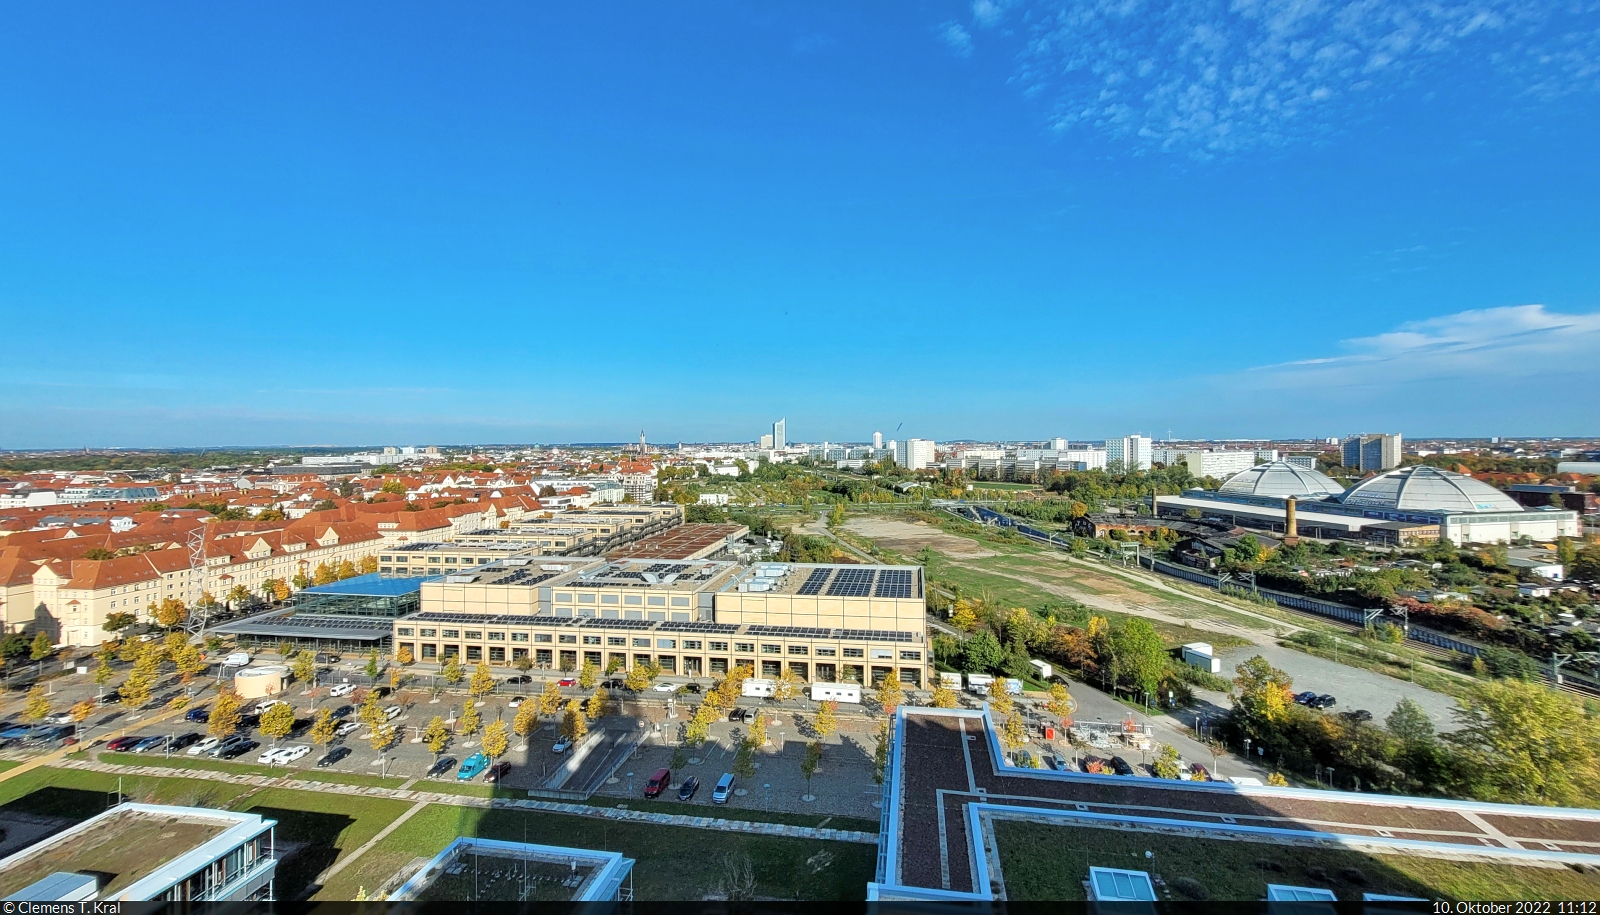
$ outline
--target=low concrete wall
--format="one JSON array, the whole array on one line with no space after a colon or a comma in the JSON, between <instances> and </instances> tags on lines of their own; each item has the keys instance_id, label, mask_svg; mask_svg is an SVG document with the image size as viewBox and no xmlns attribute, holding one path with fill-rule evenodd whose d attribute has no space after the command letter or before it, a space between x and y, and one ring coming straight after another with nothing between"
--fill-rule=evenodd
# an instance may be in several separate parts
<instances>
[{"instance_id":1,"label":"low concrete wall","mask_svg":"<svg viewBox=\"0 0 1600 915\"><path fill-rule=\"evenodd\" d=\"M603 728L591 731L566 753L566 758L558 768L552 772L541 787L547 790L560 789L575 772L593 749L606 738L606 732Z\"/></svg>"}]
</instances>

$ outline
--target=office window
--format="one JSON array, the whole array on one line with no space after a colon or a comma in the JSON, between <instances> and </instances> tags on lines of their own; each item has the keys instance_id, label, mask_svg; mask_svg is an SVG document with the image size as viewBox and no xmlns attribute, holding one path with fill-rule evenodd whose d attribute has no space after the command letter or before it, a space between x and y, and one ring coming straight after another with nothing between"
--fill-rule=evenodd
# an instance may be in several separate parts
<instances>
[{"instance_id":1,"label":"office window","mask_svg":"<svg viewBox=\"0 0 1600 915\"><path fill-rule=\"evenodd\" d=\"M685 640L683 644L684 650L691 651L699 651L702 647L701 641L695 640Z\"/></svg>"},{"instance_id":2,"label":"office window","mask_svg":"<svg viewBox=\"0 0 1600 915\"><path fill-rule=\"evenodd\" d=\"M442 638L450 639L459 638L459 630L453 629L442 630Z\"/></svg>"},{"instance_id":3,"label":"office window","mask_svg":"<svg viewBox=\"0 0 1600 915\"><path fill-rule=\"evenodd\" d=\"M432 660L437 658L437 646L433 644L423 644L421 647L421 658L424 660Z\"/></svg>"},{"instance_id":4,"label":"office window","mask_svg":"<svg viewBox=\"0 0 1600 915\"><path fill-rule=\"evenodd\" d=\"M420 637L436 637L437 633L437 629L428 628L424 628L420 630Z\"/></svg>"},{"instance_id":5,"label":"office window","mask_svg":"<svg viewBox=\"0 0 1600 915\"><path fill-rule=\"evenodd\" d=\"M660 638L656 642L656 648L676 649L676 639Z\"/></svg>"},{"instance_id":6,"label":"office window","mask_svg":"<svg viewBox=\"0 0 1600 915\"><path fill-rule=\"evenodd\" d=\"M473 646L466 646L466 660L470 662L482 661L481 646Z\"/></svg>"},{"instance_id":7,"label":"office window","mask_svg":"<svg viewBox=\"0 0 1600 915\"><path fill-rule=\"evenodd\" d=\"M648 599L648 606L666 606L666 598L663 596L650 596Z\"/></svg>"},{"instance_id":8,"label":"office window","mask_svg":"<svg viewBox=\"0 0 1600 915\"><path fill-rule=\"evenodd\" d=\"M616 594L604 594L602 597L601 602L605 604L612 604L614 605L619 603L619 596Z\"/></svg>"},{"instance_id":9,"label":"office window","mask_svg":"<svg viewBox=\"0 0 1600 915\"><path fill-rule=\"evenodd\" d=\"M761 652L764 654L778 654L782 652L782 646L778 644L762 643L761 646Z\"/></svg>"},{"instance_id":10,"label":"office window","mask_svg":"<svg viewBox=\"0 0 1600 915\"><path fill-rule=\"evenodd\" d=\"M408 628L402 627L397 630L398 635L403 636L411 636L414 634L412 628Z\"/></svg>"},{"instance_id":11,"label":"office window","mask_svg":"<svg viewBox=\"0 0 1600 915\"><path fill-rule=\"evenodd\" d=\"M598 635L582 635L582 643L585 645L598 645L602 644L602 637Z\"/></svg>"},{"instance_id":12,"label":"office window","mask_svg":"<svg viewBox=\"0 0 1600 915\"><path fill-rule=\"evenodd\" d=\"M687 597L677 596L671 597L671 605L674 607L687 607L691 606L691 599Z\"/></svg>"},{"instance_id":13,"label":"office window","mask_svg":"<svg viewBox=\"0 0 1600 915\"><path fill-rule=\"evenodd\" d=\"M506 634L503 632L488 632L488 641L506 641Z\"/></svg>"},{"instance_id":14,"label":"office window","mask_svg":"<svg viewBox=\"0 0 1600 915\"><path fill-rule=\"evenodd\" d=\"M553 636L549 633L534 633L534 641L538 643L551 643L553 640Z\"/></svg>"},{"instance_id":15,"label":"office window","mask_svg":"<svg viewBox=\"0 0 1600 915\"><path fill-rule=\"evenodd\" d=\"M581 603L589 603L591 604L596 602L595 595L591 593L580 593L577 600Z\"/></svg>"},{"instance_id":16,"label":"office window","mask_svg":"<svg viewBox=\"0 0 1600 915\"><path fill-rule=\"evenodd\" d=\"M606 644L609 646L625 647L627 644L627 640L625 637L613 636L608 636Z\"/></svg>"},{"instance_id":17,"label":"office window","mask_svg":"<svg viewBox=\"0 0 1600 915\"><path fill-rule=\"evenodd\" d=\"M807 655L809 651L807 646L792 644L788 646L788 654L793 655Z\"/></svg>"},{"instance_id":18,"label":"office window","mask_svg":"<svg viewBox=\"0 0 1600 915\"><path fill-rule=\"evenodd\" d=\"M525 632L513 632L511 635L511 641L516 642L521 642L525 643L529 641L529 634Z\"/></svg>"},{"instance_id":19,"label":"office window","mask_svg":"<svg viewBox=\"0 0 1600 915\"><path fill-rule=\"evenodd\" d=\"M902 650L900 653L900 659L908 661L920 661L921 657L920 651L910 651Z\"/></svg>"},{"instance_id":20,"label":"office window","mask_svg":"<svg viewBox=\"0 0 1600 915\"><path fill-rule=\"evenodd\" d=\"M491 663L505 663L505 647L493 646L489 648L489 659Z\"/></svg>"},{"instance_id":21,"label":"office window","mask_svg":"<svg viewBox=\"0 0 1600 915\"><path fill-rule=\"evenodd\" d=\"M857 648L847 648L849 647L843 649L843 656L847 658L861 658L865 655L863 649Z\"/></svg>"},{"instance_id":22,"label":"office window","mask_svg":"<svg viewBox=\"0 0 1600 915\"><path fill-rule=\"evenodd\" d=\"M711 641L708 643L710 651L719 652L726 652L728 649L728 643L724 641Z\"/></svg>"},{"instance_id":23,"label":"office window","mask_svg":"<svg viewBox=\"0 0 1600 915\"><path fill-rule=\"evenodd\" d=\"M889 649L871 649L871 659L889 659L893 657L893 652Z\"/></svg>"},{"instance_id":24,"label":"office window","mask_svg":"<svg viewBox=\"0 0 1600 915\"><path fill-rule=\"evenodd\" d=\"M555 594L555 601L563 603L570 603L572 600L572 594L565 592Z\"/></svg>"},{"instance_id":25,"label":"office window","mask_svg":"<svg viewBox=\"0 0 1600 915\"><path fill-rule=\"evenodd\" d=\"M429 557L428 562L432 564L438 564L441 562L441 558L436 556L432 556L434 557Z\"/></svg>"},{"instance_id":26,"label":"office window","mask_svg":"<svg viewBox=\"0 0 1600 915\"><path fill-rule=\"evenodd\" d=\"M457 564L457 557L446 557L444 561L446 565L447 564Z\"/></svg>"},{"instance_id":27,"label":"office window","mask_svg":"<svg viewBox=\"0 0 1600 915\"><path fill-rule=\"evenodd\" d=\"M632 638L632 645L635 647L641 647L646 648L650 647L650 639L646 637L644 638Z\"/></svg>"},{"instance_id":28,"label":"office window","mask_svg":"<svg viewBox=\"0 0 1600 915\"><path fill-rule=\"evenodd\" d=\"M742 642L735 642L734 647L735 653L740 653L749 654L754 653L755 648L754 643Z\"/></svg>"},{"instance_id":29,"label":"office window","mask_svg":"<svg viewBox=\"0 0 1600 915\"><path fill-rule=\"evenodd\" d=\"M836 649L831 647L825 647L819 646L814 649L816 655L822 657L832 657L836 656Z\"/></svg>"},{"instance_id":30,"label":"office window","mask_svg":"<svg viewBox=\"0 0 1600 915\"><path fill-rule=\"evenodd\" d=\"M634 594L630 594L625 596L624 602L629 605L637 606L642 604L642 596Z\"/></svg>"},{"instance_id":31,"label":"office window","mask_svg":"<svg viewBox=\"0 0 1600 915\"><path fill-rule=\"evenodd\" d=\"M570 634L559 634L559 642L562 644L577 644L577 636Z\"/></svg>"},{"instance_id":32,"label":"office window","mask_svg":"<svg viewBox=\"0 0 1600 915\"><path fill-rule=\"evenodd\" d=\"M469 640L482 640L482 631L467 630L464 637Z\"/></svg>"}]
</instances>

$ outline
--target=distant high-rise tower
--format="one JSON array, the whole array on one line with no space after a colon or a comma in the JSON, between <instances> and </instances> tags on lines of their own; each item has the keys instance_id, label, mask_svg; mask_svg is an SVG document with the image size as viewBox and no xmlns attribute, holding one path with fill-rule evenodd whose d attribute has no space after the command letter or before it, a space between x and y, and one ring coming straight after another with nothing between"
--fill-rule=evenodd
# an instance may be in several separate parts
<instances>
[{"instance_id":1,"label":"distant high-rise tower","mask_svg":"<svg viewBox=\"0 0 1600 915\"><path fill-rule=\"evenodd\" d=\"M1152 465L1152 441L1149 437L1134 435L1118 439L1113 439L1105 441L1106 458L1108 465L1117 463L1124 471L1149 470Z\"/></svg>"},{"instance_id":2,"label":"distant high-rise tower","mask_svg":"<svg viewBox=\"0 0 1600 915\"><path fill-rule=\"evenodd\" d=\"M881 431L874 431L872 439L872 446L874 450L882 450L883 446L883 437Z\"/></svg>"},{"instance_id":3,"label":"distant high-rise tower","mask_svg":"<svg viewBox=\"0 0 1600 915\"><path fill-rule=\"evenodd\" d=\"M1365 472L1372 471L1380 472L1398 467L1402 459L1402 435L1398 433L1354 435L1342 440L1342 462L1345 467Z\"/></svg>"},{"instance_id":4,"label":"distant high-rise tower","mask_svg":"<svg viewBox=\"0 0 1600 915\"><path fill-rule=\"evenodd\" d=\"M774 449L782 449L786 447L787 443L786 436L785 419L780 419L773 424L772 436Z\"/></svg>"},{"instance_id":5,"label":"distant high-rise tower","mask_svg":"<svg viewBox=\"0 0 1600 915\"><path fill-rule=\"evenodd\" d=\"M641 455L647 452L647 448L645 432L641 429L639 440L638 450Z\"/></svg>"},{"instance_id":6,"label":"distant high-rise tower","mask_svg":"<svg viewBox=\"0 0 1600 915\"><path fill-rule=\"evenodd\" d=\"M1059 437L1051 439L1050 446L1050 450L1059 451L1057 452L1069 450L1069 444L1067 439Z\"/></svg>"}]
</instances>

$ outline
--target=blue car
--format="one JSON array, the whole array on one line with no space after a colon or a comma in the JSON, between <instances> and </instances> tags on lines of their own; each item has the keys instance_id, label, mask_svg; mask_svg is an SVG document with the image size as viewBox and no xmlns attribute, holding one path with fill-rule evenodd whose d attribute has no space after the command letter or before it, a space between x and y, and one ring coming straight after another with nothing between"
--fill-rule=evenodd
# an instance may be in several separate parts
<instances>
[{"instance_id":1,"label":"blue car","mask_svg":"<svg viewBox=\"0 0 1600 915\"><path fill-rule=\"evenodd\" d=\"M205 708L194 708L185 713L185 720L189 722L200 723L208 722L209 716L209 709Z\"/></svg>"},{"instance_id":2,"label":"blue car","mask_svg":"<svg viewBox=\"0 0 1600 915\"><path fill-rule=\"evenodd\" d=\"M476 753L462 762L457 772L457 778L464 781L472 779L481 773L488 767L490 762L487 756L481 753Z\"/></svg>"}]
</instances>

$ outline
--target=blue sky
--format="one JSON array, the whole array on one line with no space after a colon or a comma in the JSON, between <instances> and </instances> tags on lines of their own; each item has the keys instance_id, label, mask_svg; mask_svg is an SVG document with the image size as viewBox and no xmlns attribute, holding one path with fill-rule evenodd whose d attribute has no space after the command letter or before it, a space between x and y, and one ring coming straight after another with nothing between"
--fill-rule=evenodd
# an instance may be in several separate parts
<instances>
[{"instance_id":1,"label":"blue sky","mask_svg":"<svg viewBox=\"0 0 1600 915\"><path fill-rule=\"evenodd\" d=\"M933 438L1097 438L1136 430L1193 437L1334 435L1377 428L1421 435L1597 434L1593 379L1600 373L1600 8L1471 0L1467 2L1016 3L980 2L632 5L12 4L0 12L0 447L617 440L749 440L782 415L794 440L864 440L874 429Z\"/></svg>"}]
</instances>

